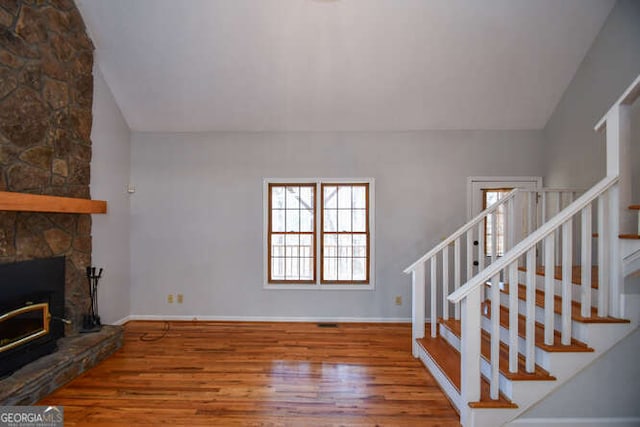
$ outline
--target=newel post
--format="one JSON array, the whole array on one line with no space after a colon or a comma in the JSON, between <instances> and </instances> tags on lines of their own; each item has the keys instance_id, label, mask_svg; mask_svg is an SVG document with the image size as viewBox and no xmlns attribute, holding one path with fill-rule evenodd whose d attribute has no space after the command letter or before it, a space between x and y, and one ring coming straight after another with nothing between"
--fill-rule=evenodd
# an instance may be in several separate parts
<instances>
[{"instance_id":1,"label":"newel post","mask_svg":"<svg viewBox=\"0 0 640 427\"><path fill-rule=\"evenodd\" d=\"M619 182L610 189L608 226L611 237L611 241L609 267L609 280L610 304L609 309L610 315L617 317L621 316L620 303L620 292L623 281L622 272L622 262L619 241L617 237L621 230L632 229L631 219L627 212L627 208L631 203L631 157L630 153L631 143L631 133L630 128L631 118L629 105L615 104L606 115L606 138L607 176L619 176Z\"/></svg>"},{"instance_id":2,"label":"newel post","mask_svg":"<svg viewBox=\"0 0 640 427\"><path fill-rule=\"evenodd\" d=\"M481 300L481 287L475 287L465 298L461 300L461 311L462 311L461 324L461 393L463 405L480 400L480 344L481 312L480 306Z\"/></svg>"},{"instance_id":3,"label":"newel post","mask_svg":"<svg viewBox=\"0 0 640 427\"><path fill-rule=\"evenodd\" d=\"M425 270L424 263L419 263L412 272L412 353L414 357L418 358L418 346L416 340L425 337Z\"/></svg>"}]
</instances>

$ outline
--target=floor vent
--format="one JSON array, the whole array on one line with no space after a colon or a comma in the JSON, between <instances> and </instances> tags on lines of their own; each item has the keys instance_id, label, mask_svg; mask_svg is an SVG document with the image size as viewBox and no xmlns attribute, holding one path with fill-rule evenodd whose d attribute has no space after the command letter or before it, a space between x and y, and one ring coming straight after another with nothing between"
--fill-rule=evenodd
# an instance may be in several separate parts
<instances>
[{"instance_id":1,"label":"floor vent","mask_svg":"<svg viewBox=\"0 0 640 427\"><path fill-rule=\"evenodd\" d=\"M317 326L321 328L337 328L338 326L338 324L336 323L318 323Z\"/></svg>"}]
</instances>

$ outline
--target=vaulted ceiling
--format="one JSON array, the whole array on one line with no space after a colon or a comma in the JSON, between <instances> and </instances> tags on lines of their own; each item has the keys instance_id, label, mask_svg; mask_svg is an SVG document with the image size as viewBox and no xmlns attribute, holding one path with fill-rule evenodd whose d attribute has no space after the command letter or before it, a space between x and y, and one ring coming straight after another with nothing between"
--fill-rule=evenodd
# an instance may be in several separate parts
<instances>
[{"instance_id":1,"label":"vaulted ceiling","mask_svg":"<svg viewBox=\"0 0 640 427\"><path fill-rule=\"evenodd\" d=\"M136 131L183 132L243 130L247 131L373 131L435 129L543 129L614 4L614 0L188 0L76 0L96 47L96 59L130 127Z\"/></svg>"}]
</instances>

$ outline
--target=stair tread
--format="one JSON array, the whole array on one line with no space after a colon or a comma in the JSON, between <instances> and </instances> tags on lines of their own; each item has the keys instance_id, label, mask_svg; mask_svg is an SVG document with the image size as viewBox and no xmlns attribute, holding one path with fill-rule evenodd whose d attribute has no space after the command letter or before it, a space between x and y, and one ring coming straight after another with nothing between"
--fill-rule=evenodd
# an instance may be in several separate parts
<instances>
[{"instance_id":1,"label":"stair tread","mask_svg":"<svg viewBox=\"0 0 640 427\"><path fill-rule=\"evenodd\" d=\"M430 356L450 382L459 394L460 392L461 377L460 366L460 353L443 338L440 335L434 338L427 334L424 338L416 340ZM468 405L475 408L480 407L486 407L517 408L517 406L508 399L501 393L496 401L490 399L490 385L483 376L481 379L481 398L479 402L470 402ZM426 331L430 330L430 324L427 324Z\"/></svg>"},{"instance_id":2,"label":"stair tread","mask_svg":"<svg viewBox=\"0 0 640 427\"><path fill-rule=\"evenodd\" d=\"M509 372L509 346L501 341L499 355L499 370L507 379L521 381L532 380L547 381L557 379L547 371L536 364L534 373L530 373L526 372L526 359L520 354L518 358L518 371L514 373ZM481 330L481 354L485 360L490 361L491 347L491 336L486 330ZM460 339L461 333L461 323L459 320L449 319L447 320L440 320L440 323L446 327L455 335Z\"/></svg>"},{"instance_id":3,"label":"stair tread","mask_svg":"<svg viewBox=\"0 0 640 427\"><path fill-rule=\"evenodd\" d=\"M571 305L571 316L573 320L584 323L629 323L629 320L610 317L598 317L596 308L591 306L591 317L586 318L581 315L581 303L572 300ZM545 292L540 289L536 289L535 302L536 306L544 308L545 304ZM562 313L562 297L554 294L554 311L557 315ZM523 284L518 284L518 299L525 301L526 299L526 286ZM509 285L507 282L501 291L503 293L509 294Z\"/></svg>"},{"instance_id":4,"label":"stair tread","mask_svg":"<svg viewBox=\"0 0 640 427\"><path fill-rule=\"evenodd\" d=\"M594 350L579 340L572 338L570 345L561 345L561 333L555 329L554 333L554 341L553 345L548 345L544 343L544 327L540 322L535 322L535 346L548 352L593 352ZM509 327L509 309L501 305L500 310L500 325L508 329ZM518 336L525 339L526 317L520 313L518 316ZM491 318L490 303L489 301L484 304L488 310L483 315L489 319Z\"/></svg>"},{"instance_id":5,"label":"stair tread","mask_svg":"<svg viewBox=\"0 0 640 427\"><path fill-rule=\"evenodd\" d=\"M640 234L621 234L620 233L619 238L624 239L635 239L640 240Z\"/></svg>"},{"instance_id":6,"label":"stair tread","mask_svg":"<svg viewBox=\"0 0 640 427\"><path fill-rule=\"evenodd\" d=\"M572 278L571 280L573 284L580 285L582 284L582 278L581 276L582 272L580 264L572 267ZM591 281L591 287L597 290L598 286L598 266L592 266ZM558 280L562 280L562 266L555 266L554 278ZM541 276L545 276L545 266L536 266L536 274ZM526 267L520 266L518 269L526 272Z\"/></svg>"}]
</instances>

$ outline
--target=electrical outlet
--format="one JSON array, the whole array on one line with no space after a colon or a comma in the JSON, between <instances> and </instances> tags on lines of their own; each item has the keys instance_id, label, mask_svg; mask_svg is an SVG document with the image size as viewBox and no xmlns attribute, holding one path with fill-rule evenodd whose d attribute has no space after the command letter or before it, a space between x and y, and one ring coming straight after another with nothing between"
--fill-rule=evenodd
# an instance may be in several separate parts
<instances>
[{"instance_id":1,"label":"electrical outlet","mask_svg":"<svg viewBox=\"0 0 640 427\"><path fill-rule=\"evenodd\" d=\"M168 294L167 299L167 303L172 304L174 301L173 294Z\"/></svg>"},{"instance_id":2,"label":"electrical outlet","mask_svg":"<svg viewBox=\"0 0 640 427\"><path fill-rule=\"evenodd\" d=\"M183 294L177 294L176 299L177 297L177 302L178 304L182 304L183 302Z\"/></svg>"},{"instance_id":3,"label":"electrical outlet","mask_svg":"<svg viewBox=\"0 0 640 427\"><path fill-rule=\"evenodd\" d=\"M398 305L402 305L402 297L400 296L396 296L395 299L395 304Z\"/></svg>"}]
</instances>

